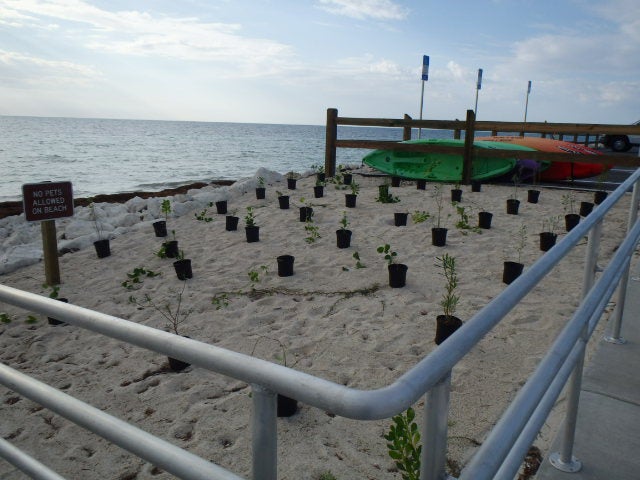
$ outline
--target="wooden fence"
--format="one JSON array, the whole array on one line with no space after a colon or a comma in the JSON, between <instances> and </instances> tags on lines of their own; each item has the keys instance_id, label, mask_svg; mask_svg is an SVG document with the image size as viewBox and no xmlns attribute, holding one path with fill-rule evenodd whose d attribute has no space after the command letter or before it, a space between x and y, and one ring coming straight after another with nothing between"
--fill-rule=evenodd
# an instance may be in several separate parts
<instances>
[{"instance_id":1,"label":"wooden fence","mask_svg":"<svg viewBox=\"0 0 640 480\"><path fill-rule=\"evenodd\" d=\"M403 140L410 140L412 128L452 130L455 138L461 138L461 132L465 131L463 171L462 183L469 184L471 177L471 163L474 157L503 157L578 163L600 163L608 165L636 167L640 165L638 158L621 155L610 155L586 156L576 154L513 150L492 150L473 148L473 140L476 131L489 131L494 135L501 133L514 133L520 135L526 133L536 133L542 136L557 135L561 139L566 135L573 135L575 141L580 136L584 136L587 144L591 136L596 142L598 137L605 134L617 134L640 135L640 126L625 125L552 123L475 121L475 113L471 110L467 110L466 121L428 120L415 120L405 114L403 119L360 118L348 117L339 117L337 109L329 108L327 112L325 156L325 172L330 178L336 174L336 148L382 149L387 150L460 154L459 148L434 145L410 144L391 141L343 139L337 139L337 125L403 128Z\"/></svg>"}]
</instances>

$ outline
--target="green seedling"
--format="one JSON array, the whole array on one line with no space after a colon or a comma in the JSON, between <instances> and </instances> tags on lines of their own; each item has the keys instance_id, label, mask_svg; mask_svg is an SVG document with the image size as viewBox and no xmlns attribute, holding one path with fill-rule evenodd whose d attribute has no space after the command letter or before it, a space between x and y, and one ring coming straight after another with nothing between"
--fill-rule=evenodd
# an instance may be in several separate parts
<instances>
[{"instance_id":1,"label":"green seedling","mask_svg":"<svg viewBox=\"0 0 640 480\"><path fill-rule=\"evenodd\" d=\"M211 301L211 302L214 306L215 304L216 310L221 310L219 309L225 308L229 305L230 301L227 293L221 293L223 294L218 294L214 295Z\"/></svg>"},{"instance_id":2,"label":"green seedling","mask_svg":"<svg viewBox=\"0 0 640 480\"><path fill-rule=\"evenodd\" d=\"M353 253L352 258L353 258L357 261L356 262L355 268L358 269L367 268L365 267L367 266L362 263L358 252L357 251Z\"/></svg>"},{"instance_id":3,"label":"green seedling","mask_svg":"<svg viewBox=\"0 0 640 480\"><path fill-rule=\"evenodd\" d=\"M318 226L316 226L311 218L308 218L305 223L305 227L304 228L307 233L308 237L305 237L305 241L310 244L315 243L315 241L321 237L318 230Z\"/></svg>"},{"instance_id":4,"label":"green seedling","mask_svg":"<svg viewBox=\"0 0 640 480\"><path fill-rule=\"evenodd\" d=\"M455 292L458 284L457 281L457 275L455 261L455 257L445 254L441 257L435 257L438 262L437 266L443 270L443 275L446 280L445 293L440 303L443 308L444 315L448 317L453 316L456 310L460 297Z\"/></svg>"},{"instance_id":5,"label":"green seedling","mask_svg":"<svg viewBox=\"0 0 640 480\"><path fill-rule=\"evenodd\" d=\"M171 204L170 200L166 199L164 199L161 203L161 211L165 216L165 221L168 221L168 216L171 212L172 211Z\"/></svg>"},{"instance_id":6,"label":"green seedling","mask_svg":"<svg viewBox=\"0 0 640 480\"><path fill-rule=\"evenodd\" d=\"M428 212L424 211L414 211L411 215L412 220L414 224L422 223L429 219L430 218L430 214Z\"/></svg>"},{"instance_id":7,"label":"green seedling","mask_svg":"<svg viewBox=\"0 0 640 480\"><path fill-rule=\"evenodd\" d=\"M161 273L148 270L143 267L135 267L133 271L127 274L128 279L121 283L121 286L128 290L134 290L140 287L143 282L143 277L152 278L160 275Z\"/></svg>"},{"instance_id":8,"label":"green seedling","mask_svg":"<svg viewBox=\"0 0 640 480\"><path fill-rule=\"evenodd\" d=\"M199 221L204 221L202 222L208 223L213 221L213 217L208 217L207 214L208 209L206 207L202 212L198 213L194 213L195 218ZM209 207L213 207L213 202L209 202Z\"/></svg>"},{"instance_id":9,"label":"green seedling","mask_svg":"<svg viewBox=\"0 0 640 480\"><path fill-rule=\"evenodd\" d=\"M3 312L4 313L0 313L0 323L6 324L11 323L12 319L11 318L8 314Z\"/></svg>"},{"instance_id":10,"label":"green seedling","mask_svg":"<svg viewBox=\"0 0 640 480\"><path fill-rule=\"evenodd\" d=\"M386 245L377 247L377 252L384 255L384 258L390 266L393 264L397 254L396 252L391 250L391 248L389 244L384 244Z\"/></svg>"},{"instance_id":11,"label":"green seedling","mask_svg":"<svg viewBox=\"0 0 640 480\"><path fill-rule=\"evenodd\" d=\"M245 226L248 227L254 227L256 226L255 221L255 216L253 211L253 207L247 207L247 213L245 216Z\"/></svg>"},{"instance_id":12,"label":"green seedling","mask_svg":"<svg viewBox=\"0 0 640 480\"><path fill-rule=\"evenodd\" d=\"M403 480L419 480L420 476L420 458L422 447L420 444L420 435L417 423L415 421L415 413L412 408L408 408L406 412L397 415L392 418L393 423L390 427L388 434L383 437L388 441L387 445L389 456L393 459L396 466L401 473Z\"/></svg>"}]
</instances>

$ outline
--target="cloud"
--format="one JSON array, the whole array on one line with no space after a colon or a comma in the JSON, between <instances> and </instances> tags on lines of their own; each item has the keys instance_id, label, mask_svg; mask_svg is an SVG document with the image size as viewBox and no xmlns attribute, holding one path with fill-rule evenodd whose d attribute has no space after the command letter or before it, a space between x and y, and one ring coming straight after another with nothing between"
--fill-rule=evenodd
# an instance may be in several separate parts
<instances>
[{"instance_id":1,"label":"cloud","mask_svg":"<svg viewBox=\"0 0 640 480\"><path fill-rule=\"evenodd\" d=\"M371 18L377 20L401 20L407 17L408 13L408 9L398 5L390 0L320 0L319 8L333 14L359 19Z\"/></svg>"}]
</instances>

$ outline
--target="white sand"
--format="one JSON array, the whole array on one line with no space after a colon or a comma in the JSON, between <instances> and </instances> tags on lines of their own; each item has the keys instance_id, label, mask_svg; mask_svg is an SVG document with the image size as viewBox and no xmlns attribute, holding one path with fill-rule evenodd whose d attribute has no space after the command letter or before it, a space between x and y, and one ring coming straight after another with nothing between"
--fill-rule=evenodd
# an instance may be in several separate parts
<instances>
[{"instance_id":1,"label":"white sand","mask_svg":"<svg viewBox=\"0 0 640 480\"><path fill-rule=\"evenodd\" d=\"M445 222L449 230L446 248L431 246L430 222L394 227L393 212L424 210L434 214L433 185L420 192L411 181L390 190L402 200L395 205L375 202L381 178L355 176L361 187L356 209L344 209L344 192L328 185L323 199L313 199L313 178L300 179L289 210L278 210L276 190L286 191L286 184L267 185L267 200L256 200L252 189L230 192L230 207L243 217L247 206L254 206L261 242L246 244L242 220L237 232L225 232L223 216L209 208L213 222L197 222L192 211L169 220L169 229L175 229L180 247L193 262L194 278L188 281L183 301L192 312L180 332L198 340L249 354L260 336L276 338L287 348L287 360L299 370L355 388L371 389L387 385L431 351L444 283L434 259L446 252L457 259L460 299L457 315L465 321L502 291L502 262L515 259L513 232L527 224L527 246L521 257L527 267L542 255L537 243L542 220L552 215L563 215L562 190L544 188L538 204L527 204L525 189L520 190L520 215L506 215L505 201L513 192L513 186L485 186L479 194L464 186L462 205L472 208L471 224L477 223L477 204L494 213L492 229L465 235L455 227L458 218L449 202L445 202ZM165 372L166 357L118 342L72 326L52 327L40 315L35 326L24 323L27 313L5 304L0 306L14 321L0 325L0 361L248 478L250 474L250 388L242 383L192 366L182 373ZM464 465L474 446L480 443L538 362L579 301L585 241L454 369L448 457ZM330 471L340 479L377 479L400 478L388 456L384 438L391 420L360 422L332 416L303 404L298 414L288 419L279 419L279 479L317 479L322 472ZM173 299L183 284L176 278L171 261L154 256L160 245L148 221L111 240L112 256L99 261L91 247L60 258L63 281L60 294L76 304L161 329L167 324L153 309L139 310L127 300L132 293L120 285L137 265L163 274L146 280L135 294L140 298L146 293L159 302ZM0 386L0 434L70 479L161 479L173 477ZM604 223L600 265L607 262L625 234L629 198L625 199ZM1 283L45 295L41 262L0 276ZM399 261L408 265L407 286L399 289L388 288L386 264L375 247L389 242ZM302 196L312 201L321 238L309 245L297 210ZM351 248L336 249L335 230L344 210L354 231ZM278 278L275 257L283 254L295 255L295 276ZM254 355L277 362L281 352L277 341L261 340ZM250 295L248 271L269 267L254 287L265 292ZM0 459L0 478L11 480L25 477ZM211 297L227 292L230 305L217 311ZM536 443L544 449L555 432L556 419ZM357 269L352 254L357 251L367 268ZM576 199L592 201L592 193L576 192Z\"/></svg>"}]
</instances>

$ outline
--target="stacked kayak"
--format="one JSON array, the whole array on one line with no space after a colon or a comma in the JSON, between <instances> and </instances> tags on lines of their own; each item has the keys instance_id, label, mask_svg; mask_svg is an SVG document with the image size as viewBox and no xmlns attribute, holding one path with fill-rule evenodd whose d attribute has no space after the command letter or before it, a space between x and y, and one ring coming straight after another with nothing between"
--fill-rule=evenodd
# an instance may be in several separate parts
<instances>
[{"instance_id":1,"label":"stacked kayak","mask_svg":"<svg viewBox=\"0 0 640 480\"><path fill-rule=\"evenodd\" d=\"M598 151L582 145L569 142L538 137L500 136L477 138L476 140L505 143L505 145L522 146L530 148L538 151L554 153L564 153L588 155L601 155ZM569 179L575 179L593 177L599 175L605 171L608 167L601 164L558 162L550 162L549 166L541 172L539 178L543 181L563 181Z\"/></svg>"},{"instance_id":2,"label":"stacked kayak","mask_svg":"<svg viewBox=\"0 0 640 480\"><path fill-rule=\"evenodd\" d=\"M412 152L385 150L376 150L363 157L363 163L371 167L393 176L412 179L446 182L458 182L462 180L464 140L444 139L422 139L406 141L401 143L432 145L460 148L460 153L456 154L429 152ZM485 180L507 174L517 166L516 158L480 157L472 161L471 180ZM475 140L474 147L484 149L534 151L532 147L503 142Z\"/></svg>"}]
</instances>

